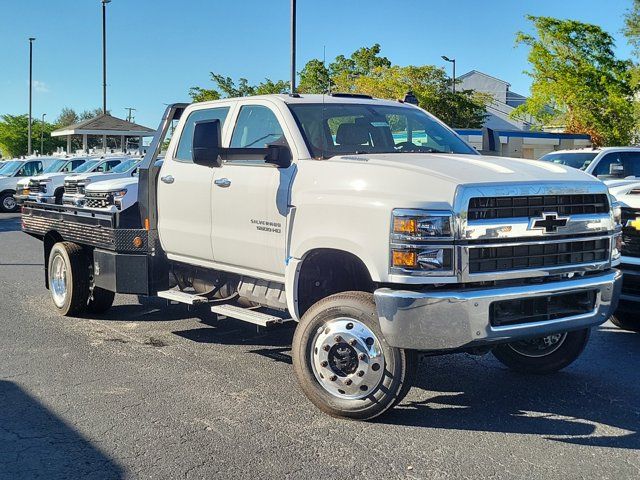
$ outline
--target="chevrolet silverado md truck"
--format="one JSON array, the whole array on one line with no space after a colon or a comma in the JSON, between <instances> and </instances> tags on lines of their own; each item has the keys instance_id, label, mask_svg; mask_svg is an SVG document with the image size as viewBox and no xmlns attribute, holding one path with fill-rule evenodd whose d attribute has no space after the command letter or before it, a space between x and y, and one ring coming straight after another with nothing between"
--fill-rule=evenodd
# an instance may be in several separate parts
<instances>
[{"instance_id":1,"label":"chevrolet silverado md truck","mask_svg":"<svg viewBox=\"0 0 640 480\"><path fill-rule=\"evenodd\" d=\"M588 174L560 165L481 156L443 123L409 102L377 100L356 94L258 96L168 107L159 129L139 169L138 202L127 209L102 213L87 208L26 203L22 215L23 230L43 241L46 282L55 308L65 316L108 310L116 292L156 296L206 308L218 315L264 325L293 320L298 322L292 345L293 371L303 391L314 404L331 415L360 419L376 418L401 401L413 382L417 353L492 352L504 365L523 372L550 373L565 367L578 357L588 341L590 328L605 322L617 306L622 281L618 270L620 237L619 217L605 185ZM165 139L177 121L161 167L154 165Z\"/></svg>"}]
</instances>

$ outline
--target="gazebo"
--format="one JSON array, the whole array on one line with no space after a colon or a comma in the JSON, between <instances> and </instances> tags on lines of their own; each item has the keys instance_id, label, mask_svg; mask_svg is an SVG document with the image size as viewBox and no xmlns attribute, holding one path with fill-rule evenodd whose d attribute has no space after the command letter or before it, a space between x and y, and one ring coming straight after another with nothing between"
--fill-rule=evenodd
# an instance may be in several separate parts
<instances>
[{"instance_id":1,"label":"gazebo","mask_svg":"<svg viewBox=\"0 0 640 480\"><path fill-rule=\"evenodd\" d=\"M155 130L106 114L102 114L93 118L56 130L51 133L51 137L67 137L67 152L70 153L72 136L77 135L82 135L82 148L84 152L88 152L88 136L101 136L103 149L106 153L107 149L107 137L120 137L120 144L123 151L126 149L126 137L132 137L137 138L139 143L139 147L142 148L142 138L155 135Z\"/></svg>"}]
</instances>

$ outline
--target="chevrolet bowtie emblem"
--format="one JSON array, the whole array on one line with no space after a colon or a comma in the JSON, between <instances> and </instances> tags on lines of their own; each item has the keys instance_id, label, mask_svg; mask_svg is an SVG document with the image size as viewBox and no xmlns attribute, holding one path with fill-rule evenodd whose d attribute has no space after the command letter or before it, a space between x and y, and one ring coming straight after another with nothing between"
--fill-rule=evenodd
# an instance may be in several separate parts
<instances>
[{"instance_id":1,"label":"chevrolet bowtie emblem","mask_svg":"<svg viewBox=\"0 0 640 480\"><path fill-rule=\"evenodd\" d=\"M566 227L569 219L568 217L559 217L557 213L543 213L541 217L531 219L529 227L530 230L542 230L546 233L554 233L558 231L558 228Z\"/></svg>"},{"instance_id":2,"label":"chevrolet bowtie emblem","mask_svg":"<svg viewBox=\"0 0 640 480\"><path fill-rule=\"evenodd\" d=\"M626 227L630 227L635 229L638 231L640 231L640 217L639 217L634 220L628 220L626 226Z\"/></svg>"}]
</instances>

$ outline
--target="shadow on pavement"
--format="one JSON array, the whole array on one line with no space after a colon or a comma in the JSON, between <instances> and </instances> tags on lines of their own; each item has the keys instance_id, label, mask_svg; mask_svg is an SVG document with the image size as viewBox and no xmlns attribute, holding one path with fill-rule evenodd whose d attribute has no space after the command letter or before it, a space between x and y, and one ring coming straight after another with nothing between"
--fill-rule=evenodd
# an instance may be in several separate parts
<instances>
[{"instance_id":1,"label":"shadow on pavement","mask_svg":"<svg viewBox=\"0 0 640 480\"><path fill-rule=\"evenodd\" d=\"M640 356L640 335L612 329L603 329L598 332L598 344L590 347L603 350L580 361L592 361L594 357L601 364L595 373L590 366L587 373L568 370L549 376L521 375L484 360L482 362L442 357L426 357L422 361L415 387L432 394L427 400L405 402L380 420L384 423L466 431L483 431L542 435L551 440L573 444L631 449L640 449L640 391L638 387L640 376L637 361ZM635 363L625 363L622 358Z\"/></svg>"},{"instance_id":2,"label":"shadow on pavement","mask_svg":"<svg viewBox=\"0 0 640 480\"><path fill-rule=\"evenodd\" d=\"M77 478L93 478L116 479L125 477L123 469L81 435L14 383L0 380L0 479L31 478L64 479Z\"/></svg>"}]
</instances>

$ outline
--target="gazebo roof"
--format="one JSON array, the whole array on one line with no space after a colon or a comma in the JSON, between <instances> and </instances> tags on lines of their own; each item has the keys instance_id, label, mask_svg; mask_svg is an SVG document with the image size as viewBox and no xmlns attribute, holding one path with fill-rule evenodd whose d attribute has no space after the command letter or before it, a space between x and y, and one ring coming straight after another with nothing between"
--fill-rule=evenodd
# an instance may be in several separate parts
<instances>
[{"instance_id":1,"label":"gazebo roof","mask_svg":"<svg viewBox=\"0 0 640 480\"><path fill-rule=\"evenodd\" d=\"M85 135L130 136L139 136L137 137L152 136L155 134L155 130L106 114L102 114L93 118L82 121L78 123L61 128L52 132L51 136L56 137L74 135Z\"/></svg>"}]
</instances>

